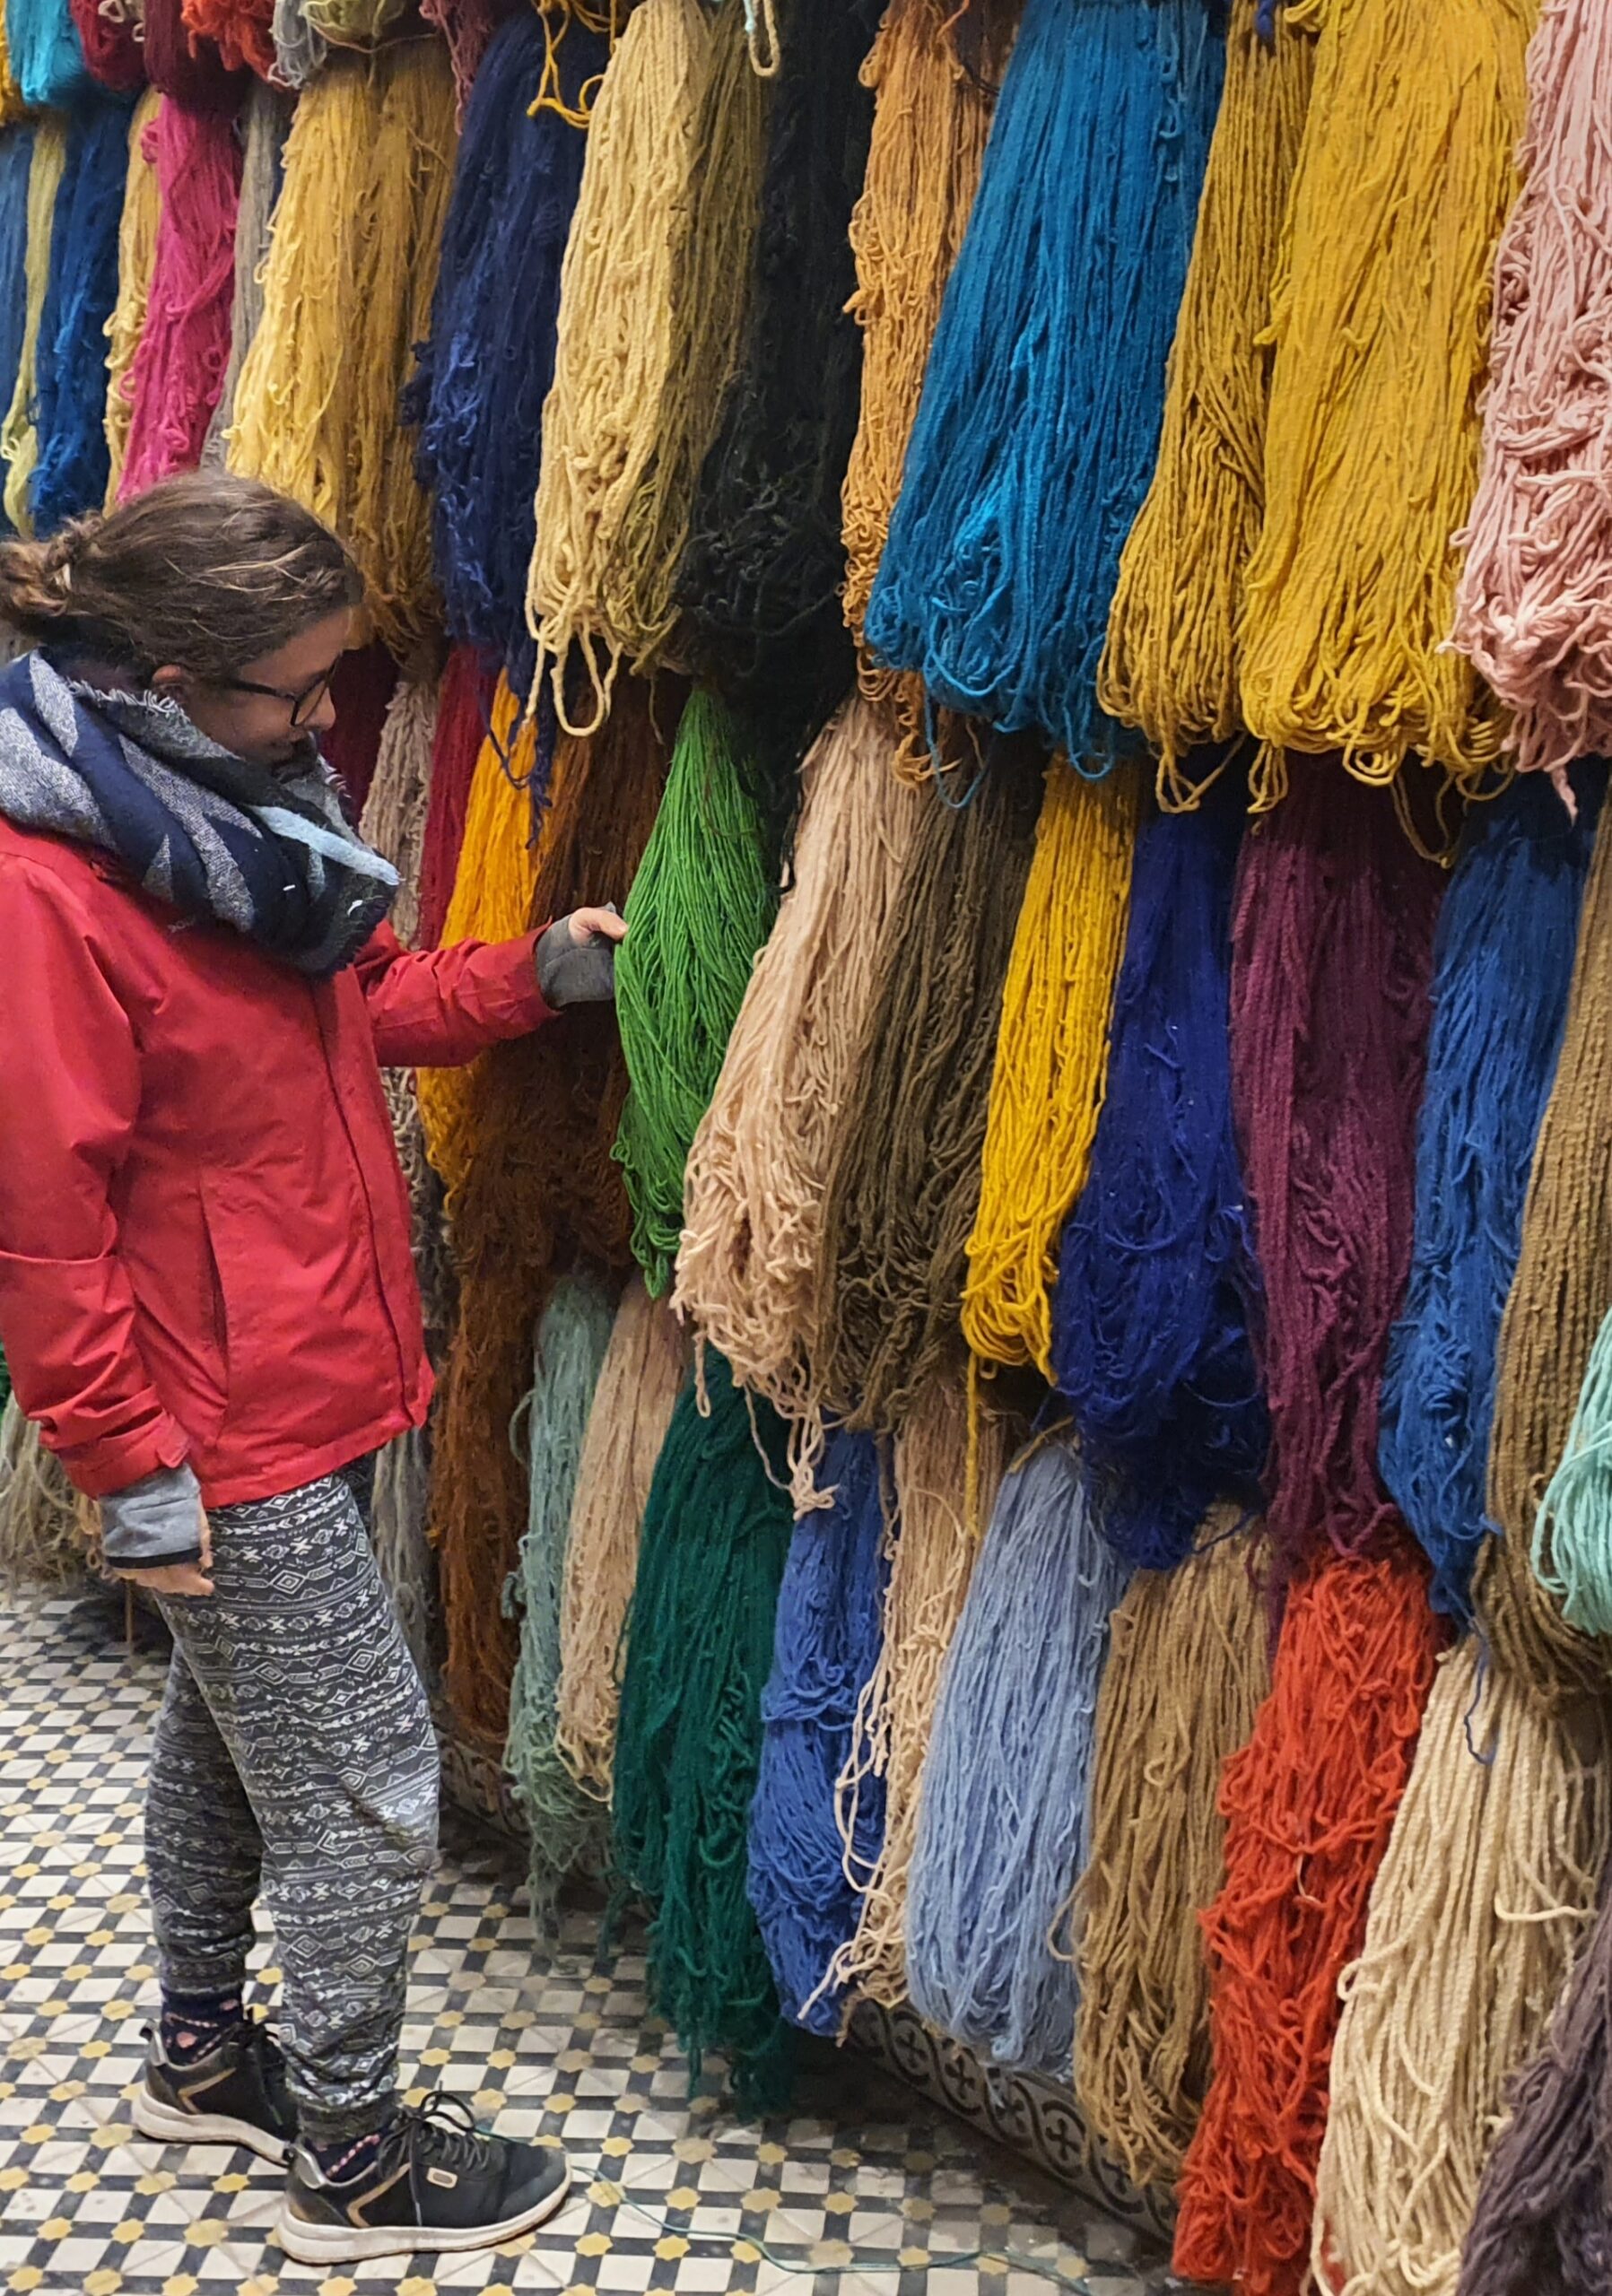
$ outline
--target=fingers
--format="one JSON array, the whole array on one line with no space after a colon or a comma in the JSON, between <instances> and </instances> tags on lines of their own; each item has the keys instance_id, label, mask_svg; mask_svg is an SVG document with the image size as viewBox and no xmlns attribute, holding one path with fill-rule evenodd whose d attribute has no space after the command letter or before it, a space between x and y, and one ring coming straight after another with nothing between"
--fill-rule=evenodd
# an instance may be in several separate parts
<instances>
[{"instance_id":1,"label":"fingers","mask_svg":"<svg viewBox=\"0 0 1612 2296\"><path fill-rule=\"evenodd\" d=\"M571 913L569 922L572 938L579 944L584 944L597 936L618 944L624 940L628 930L625 921L613 907L580 909Z\"/></svg>"},{"instance_id":2,"label":"fingers","mask_svg":"<svg viewBox=\"0 0 1612 2296\"><path fill-rule=\"evenodd\" d=\"M197 1562L116 1574L154 1594L165 1596L211 1596L215 1590L209 1569L205 1570Z\"/></svg>"}]
</instances>

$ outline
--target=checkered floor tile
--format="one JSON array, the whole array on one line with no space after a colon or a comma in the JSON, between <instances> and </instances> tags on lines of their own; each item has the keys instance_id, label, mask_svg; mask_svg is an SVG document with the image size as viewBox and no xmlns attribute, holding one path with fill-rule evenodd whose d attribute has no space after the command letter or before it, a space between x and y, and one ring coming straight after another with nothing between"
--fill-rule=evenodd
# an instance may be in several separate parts
<instances>
[{"instance_id":1,"label":"checkered floor tile","mask_svg":"<svg viewBox=\"0 0 1612 2296\"><path fill-rule=\"evenodd\" d=\"M602 1948L595 1916L570 1913L558 1952L538 1955L512 1858L478 1839L451 1839L415 1931L405 2054L419 2088L457 2092L504 2133L563 2143L573 2164L574 2197L548 2227L500 2252L444 2261L391 2261L324 2274L292 2264L272 2237L278 2173L250 2157L137 2143L128 2112L156 1991L140 1863L143 1770L165 1661L155 1648L126 1653L116 1613L98 1599L0 1613L0 2289L75 2296L200 2296L229 2287L254 2296L306 2287L333 2296L386 2287L414 2296L441 2291L669 2292L751 2296L810 2284L816 2296L1041 2296L1055 2284L1032 2261L1093 2296L1137 2296L1168 2286L1128 2229L1109 2223L853 2055L832 2056L807 2074L794 2118L760 2125L736 2120L710 2077L693 2090L674 2037L646 2012L641 1938ZM270 2000L276 1977L269 1933L260 1939L257 1993Z\"/></svg>"}]
</instances>

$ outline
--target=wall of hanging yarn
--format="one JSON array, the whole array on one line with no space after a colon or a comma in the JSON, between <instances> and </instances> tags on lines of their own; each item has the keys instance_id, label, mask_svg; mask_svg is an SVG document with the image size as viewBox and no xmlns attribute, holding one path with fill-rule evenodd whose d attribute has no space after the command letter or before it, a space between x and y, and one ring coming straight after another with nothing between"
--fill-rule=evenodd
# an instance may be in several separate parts
<instances>
[{"instance_id":1,"label":"wall of hanging yarn","mask_svg":"<svg viewBox=\"0 0 1612 2296\"><path fill-rule=\"evenodd\" d=\"M649 1900L657 2007L757 2108L787 2096L797 2027L836 2036L870 2003L1063 2091L1095 2157L1177 2208L1177 2271L1268 2296L1443 2296L1593 2283L1602 2169L1567 2131L1606 2109L1609 1761L1612 860L1599 839L1612 693L1612 522L1607 517L1612 39L1599 0L780 0L506 8L498 1L149 0L140 40L83 0L8 0L0 86L0 456L10 525L40 532L206 458L268 477L343 531L370 587L329 762L404 881L393 922L421 943L522 935L582 903L625 911L615 994L465 1068L386 1080L440 1390L378 1481L380 1562L457 1742L507 1769L533 1826L533 1900L546 1918L579 1868ZM13 1406L0 1448L0 1568L44 1583L72 1570L87 1529Z\"/></svg>"}]
</instances>

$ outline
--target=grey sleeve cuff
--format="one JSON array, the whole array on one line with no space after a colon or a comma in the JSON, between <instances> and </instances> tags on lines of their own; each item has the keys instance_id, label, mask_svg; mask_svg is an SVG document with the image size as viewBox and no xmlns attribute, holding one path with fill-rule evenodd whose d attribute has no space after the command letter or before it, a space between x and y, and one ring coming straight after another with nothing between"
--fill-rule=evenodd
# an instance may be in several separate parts
<instances>
[{"instance_id":1,"label":"grey sleeve cuff","mask_svg":"<svg viewBox=\"0 0 1612 2296\"><path fill-rule=\"evenodd\" d=\"M118 1570L151 1570L193 1561L200 1558L201 1489L190 1466L183 1464L171 1468L161 1469L118 1492L101 1498L102 1552L107 1564Z\"/></svg>"},{"instance_id":2,"label":"grey sleeve cuff","mask_svg":"<svg viewBox=\"0 0 1612 2296\"><path fill-rule=\"evenodd\" d=\"M571 940L568 918L562 918L550 926L537 942L535 953L539 988L546 1003L555 1010L579 1003L614 1001L616 944L599 935L580 946Z\"/></svg>"}]
</instances>

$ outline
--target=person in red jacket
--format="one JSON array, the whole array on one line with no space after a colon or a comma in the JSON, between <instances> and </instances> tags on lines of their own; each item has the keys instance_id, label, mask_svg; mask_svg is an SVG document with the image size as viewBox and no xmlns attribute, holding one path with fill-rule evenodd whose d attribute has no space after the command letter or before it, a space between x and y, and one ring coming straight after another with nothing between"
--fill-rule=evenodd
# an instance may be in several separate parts
<instances>
[{"instance_id":1,"label":"person in red jacket","mask_svg":"<svg viewBox=\"0 0 1612 2296\"><path fill-rule=\"evenodd\" d=\"M354 831L318 750L337 662L353 639L363 584L344 545L308 512L258 483L198 473L42 543L0 545L0 617L35 648L0 671L0 1335L20 1402L77 1487L100 1501L107 1564L152 1589L174 1635L174 1658L152 1751L145 1846L163 2002L135 2115L148 2137L245 2144L291 2167L280 2237L306 2263L494 2243L537 2222L564 2198L563 2156L482 2134L453 2099L404 2108L396 2083L407 1942L436 1841L438 1760L425 1696L374 1561L363 1516L365 1461L425 1415L431 1393L403 1181L387 1117L382 1065L456 1064L541 1025L555 1004L611 994L614 911L584 911L511 942L406 952L385 921L398 880ZM278 2040L242 2009L255 1899L272 1913L284 1978Z\"/></svg>"}]
</instances>

